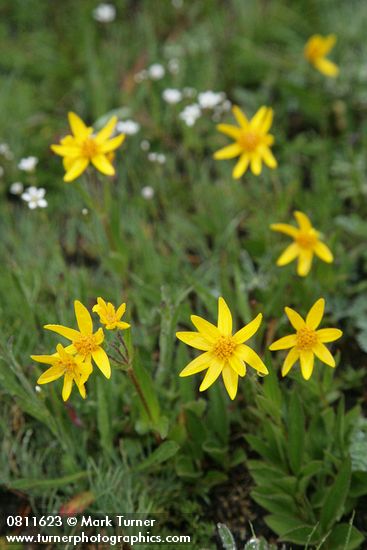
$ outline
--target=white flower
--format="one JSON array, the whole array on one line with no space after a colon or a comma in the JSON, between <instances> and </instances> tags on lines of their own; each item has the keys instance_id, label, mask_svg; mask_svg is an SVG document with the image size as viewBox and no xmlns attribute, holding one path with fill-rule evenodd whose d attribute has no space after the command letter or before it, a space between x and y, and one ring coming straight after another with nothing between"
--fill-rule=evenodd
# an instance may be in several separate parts
<instances>
[{"instance_id":1,"label":"white flower","mask_svg":"<svg viewBox=\"0 0 367 550\"><path fill-rule=\"evenodd\" d=\"M150 186L146 186L141 189L141 194L143 198L147 200L151 200L154 196L155 192L153 188Z\"/></svg>"},{"instance_id":2,"label":"white flower","mask_svg":"<svg viewBox=\"0 0 367 550\"><path fill-rule=\"evenodd\" d=\"M24 188L23 183L19 182L16 182L12 183L9 189L9 192L14 195L21 195L23 192Z\"/></svg>"},{"instance_id":3,"label":"white flower","mask_svg":"<svg viewBox=\"0 0 367 550\"><path fill-rule=\"evenodd\" d=\"M7 143L0 143L0 155L4 156L7 160L12 160L13 158L13 154L10 149Z\"/></svg>"},{"instance_id":4,"label":"white flower","mask_svg":"<svg viewBox=\"0 0 367 550\"><path fill-rule=\"evenodd\" d=\"M28 206L30 209L43 208L47 207L48 204L45 198L45 188L37 188L31 185L21 196L21 198L28 203Z\"/></svg>"},{"instance_id":5,"label":"white flower","mask_svg":"<svg viewBox=\"0 0 367 550\"><path fill-rule=\"evenodd\" d=\"M166 161L166 157L164 154L155 152L150 152L148 155L148 160L152 162L156 162L160 164L164 164Z\"/></svg>"},{"instance_id":6,"label":"white flower","mask_svg":"<svg viewBox=\"0 0 367 550\"><path fill-rule=\"evenodd\" d=\"M116 9L114 5L107 3L100 3L93 11L93 16L96 21L103 23L109 23L115 20L116 16Z\"/></svg>"},{"instance_id":7,"label":"white flower","mask_svg":"<svg viewBox=\"0 0 367 550\"><path fill-rule=\"evenodd\" d=\"M147 139L141 141L140 146L143 151L148 151L150 148L150 143Z\"/></svg>"},{"instance_id":8,"label":"white flower","mask_svg":"<svg viewBox=\"0 0 367 550\"><path fill-rule=\"evenodd\" d=\"M172 88L168 88L163 91L162 96L164 100L168 103L172 104L176 104L182 100L182 93L180 90Z\"/></svg>"},{"instance_id":9,"label":"white flower","mask_svg":"<svg viewBox=\"0 0 367 550\"><path fill-rule=\"evenodd\" d=\"M199 93L198 97L198 101L201 108L206 109L211 109L221 103L225 100L225 93L221 92L206 91L206 92Z\"/></svg>"},{"instance_id":10,"label":"white flower","mask_svg":"<svg viewBox=\"0 0 367 550\"><path fill-rule=\"evenodd\" d=\"M140 129L140 124L132 120L124 120L126 121L121 121L117 122L116 127L116 129L118 133L122 133L128 135L133 135L137 133Z\"/></svg>"},{"instance_id":11,"label":"white flower","mask_svg":"<svg viewBox=\"0 0 367 550\"><path fill-rule=\"evenodd\" d=\"M90 211L86 208L83 208L82 210L82 214L83 216L87 216L89 212Z\"/></svg>"},{"instance_id":12,"label":"white flower","mask_svg":"<svg viewBox=\"0 0 367 550\"><path fill-rule=\"evenodd\" d=\"M193 126L198 118L201 116L201 110L199 105L195 103L187 106L184 109L179 115L180 119L184 121L185 122L187 126Z\"/></svg>"},{"instance_id":13,"label":"white flower","mask_svg":"<svg viewBox=\"0 0 367 550\"><path fill-rule=\"evenodd\" d=\"M148 69L148 73L151 79L154 80L158 80L164 77L165 73L165 69L164 68L161 64L156 63L151 65Z\"/></svg>"},{"instance_id":14,"label":"white flower","mask_svg":"<svg viewBox=\"0 0 367 550\"><path fill-rule=\"evenodd\" d=\"M197 93L196 89L192 87L185 87L183 90L183 96L189 98L194 98Z\"/></svg>"},{"instance_id":15,"label":"white flower","mask_svg":"<svg viewBox=\"0 0 367 550\"><path fill-rule=\"evenodd\" d=\"M33 172L38 162L38 158L34 156L28 156L30 157L22 158L18 164L18 168L26 172Z\"/></svg>"},{"instance_id":16,"label":"white flower","mask_svg":"<svg viewBox=\"0 0 367 550\"><path fill-rule=\"evenodd\" d=\"M168 69L171 74L176 74L179 72L179 68L180 68L178 59L174 58L173 58L168 61Z\"/></svg>"}]
</instances>

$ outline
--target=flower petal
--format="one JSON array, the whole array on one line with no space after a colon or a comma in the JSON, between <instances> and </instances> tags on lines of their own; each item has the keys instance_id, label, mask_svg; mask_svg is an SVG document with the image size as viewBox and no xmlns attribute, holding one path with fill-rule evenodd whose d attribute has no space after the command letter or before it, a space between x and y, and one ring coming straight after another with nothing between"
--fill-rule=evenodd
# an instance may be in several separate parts
<instances>
[{"instance_id":1,"label":"flower petal","mask_svg":"<svg viewBox=\"0 0 367 550\"><path fill-rule=\"evenodd\" d=\"M276 160L268 146L262 146L259 150L262 158L265 163L269 168L274 169L278 166L277 160Z\"/></svg>"},{"instance_id":2,"label":"flower petal","mask_svg":"<svg viewBox=\"0 0 367 550\"><path fill-rule=\"evenodd\" d=\"M306 323L309 328L313 330L317 329L321 321L324 314L325 305L325 301L323 298L319 298L314 304L309 311L306 317Z\"/></svg>"},{"instance_id":3,"label":"flower petal","mask_svg":"<svg viewBox=\"0 0 367 550\"><path fill-rule=\"evenodd\" d=\"M218 328L219 332L223 335L228 336L232 334L232 316L229 308L227 304L223 298L219 296L218 303Z\"/></svg>"},{"instance_id":4,"label":"flower petal","mask_svg":"<svg viewBox=\"0 0 367 550\"><path fill-rule=\"evenodd\" d=\"M241 133L241 129L233 125L225 124L221 124L217 125L217 130L232 138L236 140L240 137Z\"/></svg>"},{"instance_id":5,"label":"flower petal","mask_svg":"<svg viewBox=\"0 0 367 550\"><path fill-rule=\"evenodd\" d=\"M196 332L186 331L178 332L175 334L177 338L186 344L190 346L203 351L207 351L211 348L211 344L203 338L203 336Z\"/></svg>"},{"instance_id":6,"label":"flower petal","mask_svg":"<svg viewBox=\"0 0 367 550\"><path fill-rule=\"evenodd\" d=\"M246 171L248 167L250 161L250 157L247 153L243 153L233 169L232 176L235 179L239 179Z\"/></svg>"},{"instance_id":7,"label":"flower petal","mask_svg":"<svg viewBox=\"0 0 367 550\"><path fill-rule=\"evenodd\" d=\"M184 377L193 375L204 370L210 366L210 361L211 357L210 353L207 352L200 355L194 359L180 372L179 376Z\"/></svg>"},{"instance_id":8,"label":"flower petal","mask_svg":"<svg viewBox=\"0 0 367 550\"><path fill-rule=\"evenodd\" d=\"M74 308L78 326L81 333L84 334L89 335L93 333L93 324L91 316L87 308L79 301L75 299L74 304Z\"/></svg>"},{"instance_id":9,"label":"flower petal","mask_svg":"<svg viewBox=\"0 0 367 550\"><path fill-rule=\"evenodd\" d=\"M296 237L299 231L297 228L291 225L282 223L281 223L270 224L270 228L274 231L280 232L285 234L294 238Z\"/></svg>"},{"instance_id":10,"label":"flower petal","mask_svg":"<svg viewBox=\"0 0 367 550\"><path fill-rule=\"evenodd\" d=\"M231 159L240 155L243 151L242 147L237 143L234 143L220 149L214 153L214 159L218 160Z\"/></svg>"},{"instance_id":11,"label":"flower petal","mask_svg":"<svg viewBox=\"0 0 367 550\"><path fill-rule=\"evenodd\" d=\"M111 369L109 359L105 351L101 347L96 350L97 351L92 352L93 361L94 360L98 367L108 380L111 376Z\"/></svg>"},{"instance_id":12,"label":"flower petal","mask_svg":"<svg viewBox=\"0 0 367 550\"><path fill-rule=\"evenodd\" d=\"M73 375L69 373L66 373L64 378L64 382L62 392L62 397L64 401L68 401L67 400L70 396L72 389L73 379Z\"/></svg>"},{"instance_id":13,"label":"flower petal","mask_svg":"<svg viewBox=\"0 0 367 550\"><path fill-rule=\"evenodd\" d=\"M50 364L52 365L57 359L58 356L55 354L51 355L32 355L30 356L32 360L39 362L39 363Z\"/></svg>"},{"instance_id":14,"label":"flower petal","mask_svg":"<svg viewBox=\"0 0 367 550\"><path fill-rule=\"evenodd\" d=\"M234 400L236 396L238 388L238 374L229 366L227 365L223 368L222 375L225 387L228 393L231 400Z\"/></svg>"},{"instance_id":15,"label":"flower petal","mask_svg":"<svg viewBox=\"0 0 367 550\"><path fill-rule=\"evenodd\" d=\"M336 64L325 58L322 57L317 59L314 62L315 67L322 73L327 76L332 77L334 77L338 76L339 72L339 68Z\"/></svg>"},{"instance_id":16,"label":"flower petal","mask_svg":"<svg viewBox=\"0 0 367 550\"><path fill-rule=\"evenodd\" d=\"M246 341L250 339L257 331L262 321L262 316L260 312L251 322L244 326L244 327L234 334L233 338L237 344L241 344Z\"/></svg>"},{"instance_id":17,"label":"flower petal","mask_svg":"<svg viewBox=\"0 0 367 550\"><path fill-rule=\"evenodd\" d=\"M313 257L313 254L311 250L300 250L300 253L298 259L297 271L298 275L303 277L307 275L311 269Z\"/></svg>"},{"instance_id":18,"label":"flower petal","mask_svg":"<svg viewBox=\"0 0 367 550\"><path fill-rule=\"evenodd\" d=\"M191 320L195 327L201 334L202 337L209 342L212 343L220 337L221 335L217 327L211 323L204 319L199 316L191 315Z\"/></svg>"},{"instance_id":19,"label":"flower petal","mask_svg":"<svg viewBox=\"0 0 367 550\"><path fill-rule=\"evenodd\" d=\"M115 128L118 119L117 116L113 116L101 130L97 133L95 137L95 141L99 144L101 144L107 140L112 134Z\"/></svg>"},{"instance_id":20,"label":"flower petal","mask_svg":"<svg viewBox=\"0 0 367 550\"><path fill-rule=\"evenodd\" d=\"M334 358L328 349L325 345L321 343L317 343L313 348L314 353L320 360L326 364L331 367L335 367L335 360Z\"/></svg>"},{"instance_id":21,"label":"flower petal","mask_svg":"<svg viewBox=\"0 0 367 550\"><path fill-rule=\"evenodd\" d=\"M264 363L255 351L251 348L244 344L240 344L236 349L236 356L240 358L247 363L253 368L259 372L263 374L268 374L268 370Z\"/></svg>"},{"instance_id":22,"label":"flower petal","mask_svg":"<svg viewBox=\"0 0 367 550\"><path fill-rule=\"evenodd\" d=\"M251 128L255 129L260 130L267 114L268 108L265 106L261 106L250 121Z\"/></svg>"},{"instance_id":23,"label":"flower petal","mask_svg":"<svg viewBox=\"0 0 367 550\"><path fill-rule=\"evenodd\" d=\"M312 225L307 215L300 211L295 211L294 213L294 217L295 217L298 223L301 230L307 232L312 229Z\"/></svg>"},{"instance_id":24,"label":"flower petal","mask_svg":"<svg viewBox=\"0 0 367 550\"><path fill-rule=\"evenodd\" d=\"M239 359L236 355L232 355L234 356L229 357L228 361L230 366L238 375L242 377L245 376L246 372L246 367L243 361Z\"/></svg>"},{"instance_id":25,"label":"flower petal","mask_svg":"<svg viewBox=\"0 0 367 550\"><path fill-rule=\"evenodd\" d=\"M37 383L38 384L46 384L58 379L59 378L64 375L64 368L59 366L52 366L47 370L38 378Z\"/></svg>"},{"instance_id":26,"label":"flower petal","mask_svg":"<svg viewBox=\"0 0 367 550\"><path fill-rule=\"evenodd\" d=\"M85 137L91 133L91 129L87 127L80 117L75 113L73 112L69 112L68 115L69 124L71 129L74 136L78 138L82 138Z\"/></svg>"},{"instance_id":27,"label":"flower petal","mask_svg":"<svg viewBox=\"0 0 367 550\"><path fill-rule=\"evenodd\" d=\"M74 329L60 325L54 324L49 324L44 326L45 329L50 330L57 333L72 341L73 341L80 337L80 332Z\"/></svg>"},{"instance_id":28,"label":"flower petal","mask_svg":"<svg viewBox=\"0 0 367 550\"><path fill-rule=\"evenodd\" d=\"M300 249L297 243L293 243L287 247L279 257L277 260L276 264L279 266L283 266L291 262L299 255L300 251Z\"/></svg>"},{"instance_id":29,"label":"flower petal","mask_svg":"<svg viewBox=\"0 0 367 550\"><path fill-rule=\"evenodd\" d=\"M125 139L125 134L121 134L105 142L101 147L101 151L102 153L106 153L112 151L116 149L123 143Z\"/></svg>"},{"instance_id":30,"label":"flower petal","mask_svg":"<svg viewBox=\"0 0 367 550\"><path fill-rule=\"evenodd\" d=\"M115 170L112 164L111 163L104 154L100 154L95 156L91 159L92 164L96 167L95 168L105 175L113 176L115 174Z\"/></svg>"},{"instance_id":31,"label":"flower petal","mask_svg":"<svg viewBox=\"0 0 367 550\"><path fill-rule=\"evenodd\" d=\"M274 351L279 350L288 349L295 346L297 341L297 337L296 334L292 334L281 338L272 343L269 347L269 350Z\"/></svg>"},{"instance_id":32,"label":"flower petal","mask_svg":"<svg viewBox=\"0 0 367 550\"><path fill-rule=\"evenodd\" d=\"M343 334L344 333L340 330L335 328L326 328L318 330L317 331L317 335L319 342L325 343L332 342L340 338Z\"/></svg>"},{"instance_id":33,"label":"flower petal","mask_svg":"<svg viewBox=\"0 0 367 550\"><path fill-rule=\"evenodd\" d=\"M57 154L61 156L71 157L73 159L79 156L80 156L80 147L76 146L56 145L58 144L54 145L51 145L51 150Z\"/></svg>"},{"instance_id":34,"label":"flower petal","mask_svg":"<svg viewBox=\"0 0 367 550\"><path fill-rule=\"evenodd\" d=\"M245 114L244 113L238 106L234 105L232 108L232 112L238 123L242 128L246 129L248 128L249 122Z\"/></svg>"},{"instance_id":35,"label":"flower petal","mask_svg":"<svg viewBox=\"0 0 367 550\"><path fill-rule=\"evenodd\" d=\"M210 387L217 379L221 373L223 369L223 362L217 359L211 359L210 365L204 378L200 386L199 391L204 391Z\"/></svg>"},{"instance_id":36,"label":"flower petal","mask_svg":"<svg viewBox=\"0 0 367 550\"><path fill-rule=\"evenodd\" d=\"M294 310L288 307L285 307L285 312L292 326L297 330L301 328L305 327L305 322L301 316Z\"/></svg>"},{"instance_id":37,"label":"flower petal","mask_svg":"<svg viewBox=\"0 0 367 550\"><path fill-rule=\"evenodd\" d=\"M282 367L282 375L283 377L287 375L294 364L299 358L299 352L296 348L292 348L289 352L286 357Z\"/></svg>"},{"instance_id":38,"label":"flower petal","mask_svg":"<svg viewBox=\"0 0 367 550\"><path fill-rule=\"evenodd\" d=\"M300 354L301 372L304 379L307 380L311 377L313 371L314 361L314 355L312 351L308 350L303 350L299 352L301 353Z\"/></svg>"},{"instance_id":39,"label":"flower petal","mask_svg":"<svg viewBox=\"0 0 367 550\"><path fill-rule=\"evenodd\" d=\"M121 319L121 318L124 314L126 310L126 303L122 303L118 308L116 312L116 314L117 318Z\"/></svg>"},{"instance_id":40,"label":"flower petal","mask_svg":"<svg viewBox=\"0 0 367 550\"><path fill-rule=\"evenodd\" d=\"M322 260L328 263L332 263L333 261L333 255L332 253L325 243L318 241L314 247L314 251L317 256Z\"/></svg>"},{"instance_id":41,"label":"flower petal","mask_svg":"<svg viewBox=\"0 0 367 550\"><path fill-rule=\"evenodd\" d=\"M254 175L259 175L261 172L262 168L262 164L261 157L259 153L256 153L252 155L251 162L251 170Z\"/></svg>"},{"instance_id":42,"label":"flower petal","mask_svg":"<svg viewBox=\"0 0 367 550\"><path fill-rule=\"evenodd\" d=\"M72 161L72 163L64 176L64 181L66 182L70 182L78 178L85 170L88 167L89 163L89 159L85 158L78 158ZM69 161L71 160L68 156L67 159Z\"/></svg>"}]
</instances>

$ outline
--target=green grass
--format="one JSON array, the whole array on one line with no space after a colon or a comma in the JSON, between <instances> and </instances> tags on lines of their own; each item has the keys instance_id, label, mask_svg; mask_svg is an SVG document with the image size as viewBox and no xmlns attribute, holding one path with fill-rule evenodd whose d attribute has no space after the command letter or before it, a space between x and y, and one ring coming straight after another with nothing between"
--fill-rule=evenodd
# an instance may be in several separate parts
<instances>
[{"instance_id":1,"label":"green grass","mask_svg":"<svg viewBox=\"0 0 367 550\"><path fill-rule=\"evenodd\" d=\"M327 326L340 326L344 331L339 362L320 414L329 417L342 394L348 410L357 405L365 406L363 387L367 339L366 270L366 219L367 74L365 66L367 9L363 2L307 1L185 1L178 10L168 0L116 1L117 21L104 25L91 18L96 1L4 0L0 10L0 90L0 142L8 142L15 159L0 158L5 173L0 180L0 277L1 349L0 382L2 440L0 478L6 491L24 491L35 510L55 510L83 490L94 493L90 511L169 513L164 530L191 533L195 545L214 545L215 520L208 519L208 510L215 504L215 487L247 465L243 458L257 458L242 436L262 433L263 418L254 405L263 385L252 373L240 381L239 396L231 404L221 382L204 394L198 395L200 375L181 380L177 375L192 356L189 349L175 340L175 330L189 330L191 312L215 322L218 295L225 296L239 328L261 311L266 319L252 345L264 354L268 338L283 336L289 330L282 310L286 304L305 314L316 299L324 295L327 303ZM50 353L59 339L41 328L48 322L74 326L73 300L79 299L90 308L99 295L118 304L126 300L136 368L155 413L150 422L126 373L115 370L109 382L96 369L87 386L88 400L82 401L75 390L67 406L62 403L60 382L44 386L39 394L34 389L42 369L28 357L33 353ZM277 170L264 169L259 178L247 173L238 183L230 178L234 161L214 161L211 154L229 141L218 132L208 110L192 128L186 127L178 116L183 107L165 104L160 94L167 87L224 91L251 116L263 104L273 106ZM104 194L113 237L112 244L93 210L84 216L84 179L65 185L61 161L48 148L67 132L67 112L72 109L91 124L120 107L142 126L139 133L128 138L117 154L115 178L95 187L99 204ZM298 278L293 264L279 269L274 263L289 239L269 230L270 222L290 223L294 209L305 211L335 253L335 263L330 266L317 260L308 278ZM303 59L303 45L311 34L335 32L339 40L330 57L341 67L340 77L332 82L313 70ZM7 192L11 183L18 180L47 188L48 209L32 211ZM179 59L179 74L137 84L133 74L155 62L166 64L173 57ZM359 495L349 499L339 515L346 524L355 508L357 527L363 531L363 510ZM40 157L36 172L30 176L17 170L19 159L30 154ZM152 150L166 154L166 165L151 163L140 146L141 139L149 139ZM307 409L308 391L297 373L291 382L303 389L307 423L313 424L312 412ZM283 393L279 409L284 410L291 381L278 381ZM280 353L265 356L267 364L280 373ZM151 202L141 198L141 188L150 184L156 192ZM317 363L315 380L321 380L327 367ZM178 446L164 449L161 456L154 454L167 442ZM347 453L349 439L346 433L340 456ZM231 112L222 115L222 121L232 123Z\"/></svg>"}]
</instances>

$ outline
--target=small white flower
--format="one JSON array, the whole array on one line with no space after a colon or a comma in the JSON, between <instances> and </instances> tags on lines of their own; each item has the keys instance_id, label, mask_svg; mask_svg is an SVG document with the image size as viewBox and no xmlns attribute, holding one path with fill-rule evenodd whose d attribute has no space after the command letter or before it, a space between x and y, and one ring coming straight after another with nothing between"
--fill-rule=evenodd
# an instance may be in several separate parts
<instances>
[{"instance_id":1,"label":"small white flower","mask_svg":"<svg viewBox=\"0 0 367 550\"><path fill-rule=\"evenodd\" d=\"M175 75L176 74L179 72L180 67L178 59L174 58L173 58L168 61L168 69L170 73Z\"/></svg>"},{"instance_id":2,"label":"small white flower","mask_svg":"<svg viewBox=\"0 0 367 550\"><path fill-rule=\"evenodd\" d=\"M35 390L37 393L41 393L42 392L42 388L38 385L35 386Z\"/></svg>"},{"instance_id":3,"label":"small white flower","mask_svg":"<svg viewBox=\"0 0 367 550\"><path fill-rule=\"evenodd\" d=\"M21 195L23 192L24 188L23 183L19 182L16 182L12 183L9 189L9 192L14 195Z\"/></svg>"},{"instance_id":4,"label":"small white flower","mask_svg":"<svg viewBox=\"0 0 367 550\"><path fill-rule=\"evenodd\" d=\"M148 73L151 79L154 80L159 80L163 78L165 74L165 68L160 64L156 63L151 65L148 69Z\"/></svg>"},{"instance_id":5,"label":"small white flower","mask_svg":"<svg viewBox=\"0 0 367 550\"><path fill-rule=\"evenodd\" d=\"M26 172L33 172L38 162L38 158L34 156L30 156L28 157L22 158L18 164L18 168Z\"/></svg>"},{"instance_id":6,"label":"small white flower","mask_svg":"<svg viewBox=\"0 0 367 550\"><path fill-rule=\"evenodd\" d=\"M184 109L179 115L180 119L184 121L185 122L187 126L193 126L198 118L201 116L201 110L199 105L195 103L187 106Z\"/></svg>"},{"instance_id":7,"label":"small white flower","mask_svg":"<svg viewBox=\"0 0 367 550\"><path fill-rule=\"evenodd\" d=\"M4 156L7 160L12 160L13 158L13 154L10 149L7 143L1 143L0 146L0 155Z\"/></svg>"},{"instance_id":8,"label":"small white flower","mask_svg":"<svg viewBox=\"0 0 367 550\"><path fill-rule=\"evenodd\" d=\"M148 78L149 75L147 70L142 70L134 75L134 78L135 82L140 83Z\"/></svg>"},{"instance_id":9,"label":"small white flower","mask_svg":"<svg viewBox=\"0 0 367 550\"><path fill-rule=\"evenodd\" d=\"M137 133L140 129L140 124L132 120L127 120L123 121L119 121L116 125L116 129L118 133L122 133L128 135L133 135Z\"/></svg>"},{"instance_id":10,"label":"small white flower","mask_svg":"<svg viewBox=\"0 0 367 550\"><path fill-rule=\"evenodd\" d=\"M89 212L90 211L86 208L83 208L82 210L82 214L83 216L87 216Z\"/></svg>"},{"instance_id":11,"label":"small white flower","mask_svg":"<svg viewBox=\"0 0 367 550\"><path fill-rule=\"evenodd\" d=\"M224 111L229 111L232 107L232 102L229 100L225 100L222 105L223 112Z\"/></svg>"},{"instance_id":12,"label":"small white flower","mask_svg":"<svg viewBox=\"0 0 367 550\"><path fill-rule=\"evenodd\" d=\"M31 186L20 196L24 201L28 203L28 207L31 209L36 209L37 207L44 208L48 206L47 200L45 198L45 188L38 188Z\"/></svg>"},{"instance_id":13,"label":"small white flower","mask_svg":"<svg viewBox=\"0 0 367 550\"><path fill-rule=\"evenodd\" d=\"M197 91L195 88L191 87L185 87L183 90L183 96L187 98L192 98L196 96L197 92Z\"/></svg>"},{"instance_id":14,"label":"small white flower","mask_svg":"<svg viewBox=\"0 0 367 550\"><path fill-rule=\"evenodd\" d=\"M163 91L162 96L164 100L168 103L172 104L176 104L182 100L182 93L180 90L172 88L168 88Z\"/></svg>"},{"instance_id":15,"label":"small white flower","mask_svg":"<svg viewBox=\"0 0 367 550\"><path fill-rule=\"evenodd\" d=\"M143 151L148 151L150 148L150 143L147 139L141 141L140 146Z\"/></svg>"},{"instance_id":16,"label":"small white flower","mask_svg":"<svg viewBox=\"0 0 367 550\"><path fill-rule=\"evenodd\" d=\"M212 109L216 106L223 102L225 99L225 93L221 92L206 91L206 92L199 93L198 97L198 101L201 108L206 109Z\"/></svg>"},{"instance_id":17,"label":"small white flower","mask_svg":"<svg viewBox=\"0 0 367 550\"><path fill-rule=\"evenodd\" d=\"M148 160L152 162L156 162L160 164L164 164L166 161L166 157L164 154L155 152L150 152L148 155Z\"/></svg>"},{"instance_id":18,"label":"small white flower","mask_svg":"<svg viewBox=\"0 0 367 550\"><path fill-rule=\"evenodd\" d=\"M114 21L116 17L116 9L114 5L107 3L100 3L93 11L93 16L96 21L103 23L109 23Z\"/></svg>"},{"instance_id":19,"label":"small white flower","mask_svg":"<svg viewBox=\"0 0 367 550\"><path fill-rule=\"evenodd\" d=\"M151 200L154 196L155 192L153 188L150 186L146 186L141 189L141 194L143 198L147 200Z\"/></svg>"}]
</instances>

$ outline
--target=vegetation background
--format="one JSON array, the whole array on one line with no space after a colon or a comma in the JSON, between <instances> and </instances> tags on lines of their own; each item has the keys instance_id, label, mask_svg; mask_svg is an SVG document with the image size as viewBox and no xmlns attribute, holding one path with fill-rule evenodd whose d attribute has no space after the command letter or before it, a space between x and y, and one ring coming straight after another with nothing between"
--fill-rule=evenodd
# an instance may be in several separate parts
<instances>
[{"instance_id":1,"label":"vegetation background","mask_svg":"<svg viewBox=\"0 0 367 550\"><path fill-rule=\"evenodd\" d=\"M242 544L251 536L250 519L257 533L276 543L281 532L266 522L264 502L250 494L256 483L248 470L248 461L259 455L244 434L260 434L275 410L259 413L255 404L263 383L251 373L241 381L237 399L232 404L219 383L204 395L198 395L198 377L179 379L178 374L191 357L189 349L175 341L175 330L187 326L191 312L215 321L218 294L224 296L235 314L238 328L262 311L266 321L255 345L264 352L275 335L288 331L282 309L288 304L304 314L318 297L325 296L331 323L345 331L338 351L340 360L332 381L327 367L319 365L316 379L307 387L295 373L307 409L308 390L316 402L333 411L343 395L346 411L358 411L347 418L342 448L354 456L355 471L367 473L367 432L362 410L366 407L367 297L366 207L367 7L365 1L305 0L210 0L192 1L146 0L116 1L117 18L109 24L97 23L92 14L96 1L1 0L0 11L0 141L8 143L14 158L0 157L3 174L0 179L0 311L1 315L0 418L2 449L0 459L2 511L57 510L76 497L86 499L87 510L169 514L162 528L168 532L189 533L193 538L192 548L217 547L216 522L227 523ZM33 353L47 353L57 342L41 328L48 322L74 326L73 299L92 306L99 295L118 304L126 300L132 329L129 342L154 418L148 419L125 372L115 371L110 382L97 373L89 385L86 402L75 393L64 406L58 383L34 390L41 369L28 358ZM239 182L231 180L232 161L213 161L212 153L228 142L216 129L212 110L205 110L194 126L188 127L179 116L184 104L170 105L161 98L166 88L224 91L229 99L251 115L263 104L273 106L277 171L264 170L259 178L247 173ZM48 148L67 132L67 111L73 110L89 123L101 124L111 111L140 122L140 132L127 138L116 159L116 178L95 186L95 198L106 210L112 229L112 239L107 239L104 228L86 203L83 179L65 185L61 161ZM294 208L306 212L334 251L335 263L330 266L317 261L307 279L297 278L293 264L281 269L274 264L286 241L269 230L270 222L290 222ZM303 47L310 35L336 33L338 42L331 56L340 67L340 77L331 81L315 71L303 58ZM32 211L8 190L15 180L47 189L48 208ZM335 521L355 511L354 524L361 534L349 548L362 547L366 526L364 490L336 510ZM137 82L135 75L153 63L160 63L167 69L163 79ZM21 158L31 155L40 158L35 173L24 173L16 166ZM165 154L165 164L151 162L140 141L149 140L150 150ZM276 389L280 358L265 354ZM152 186L155 196L147 201L141 193L144 186ZM177 60L179 70L173 75L167 68L171 59ZM231 112L223 112L219 120L232 123ZM331 437L329 453L343 460L332 447L335 438ZM325 425L319 425L319 439L325 437ZM312 425L312 413L306 411L307 425ZM292 381L283 381L284 393ZM326 391L320 400L320 383Z\"/></svg>"}]
</instances>

